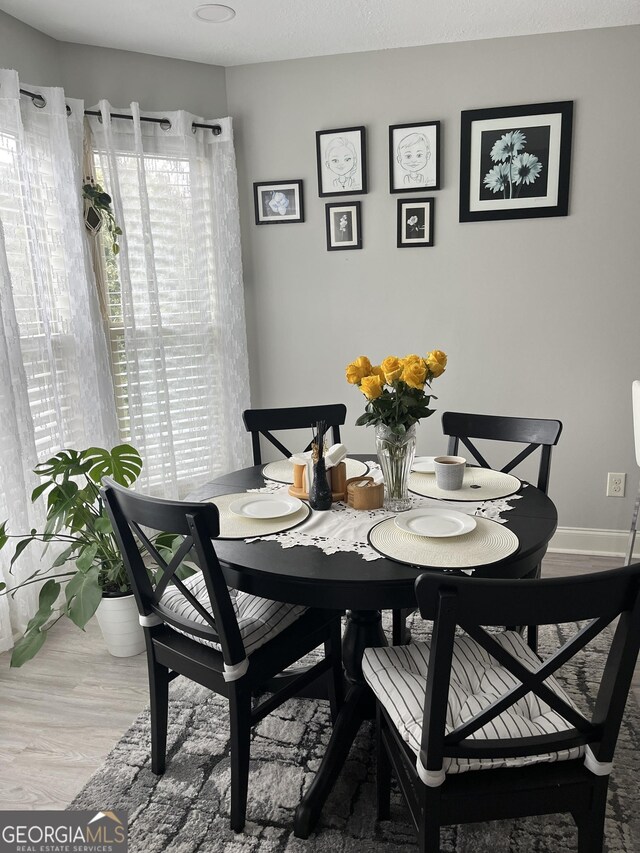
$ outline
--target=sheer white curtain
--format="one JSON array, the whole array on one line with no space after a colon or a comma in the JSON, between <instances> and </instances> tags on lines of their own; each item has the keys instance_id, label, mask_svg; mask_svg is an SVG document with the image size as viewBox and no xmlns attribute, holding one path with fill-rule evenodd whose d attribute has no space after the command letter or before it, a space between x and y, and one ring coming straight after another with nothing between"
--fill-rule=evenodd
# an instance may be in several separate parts
<instances>
[{"instance_id":1,"label":"sheer white curtain","mask_svg":"<svg viewBox=\"0 0 640 853\"><path fill-rule=\"evenodd\" d=\"M138 103L126 110L99 103L100 118L91 118L97 177L113 198L115 217L123 232L117 259L107 263L107 304L111 353L121 435L138 448L144 460L142 487L158 495L181 495L216 475L249 463L249 445L240 414L250 404L235 159L230 118L216 121L223 131L217 136L207 129L192 129L192 123L205 121L183 111L144 115L166 120L160 124L140 121ZM109 118L111 112L132 114L133 120Z\"/></svg>"},{"instance_id":2,"label":"sheer white curtain","mask_svg":"<svg viewBox=\"0 0 640 853\"><path fill-rule=\"evenodd\" d=\"M33 466L64 446L83 447L116 443L117 433L113 387L109 370L108 352L84 237L81 202L83 103L66 99L71 111L68 116L63 90L23 84L23 88L43 94L44 104L40 109L28 98L20 97L18 75L15 71L0 70L0 521L9 518L8 532L22 533L42 522L30 500L31 489L39 482L32 473ZM33 613L37 584L18 593L15 598L0 596L0 651L12 646L12 632L22 630ZM36 553L23 556L9 575L9 559L13 549L8 546L0 552L0 578L10 586L39 567Z\"/></svg>"}]
</instances>

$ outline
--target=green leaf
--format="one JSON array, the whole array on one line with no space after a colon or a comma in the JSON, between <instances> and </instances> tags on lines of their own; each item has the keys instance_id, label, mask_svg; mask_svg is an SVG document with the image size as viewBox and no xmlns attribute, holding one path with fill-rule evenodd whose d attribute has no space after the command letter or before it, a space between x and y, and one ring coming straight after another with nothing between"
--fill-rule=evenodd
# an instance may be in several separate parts
<instances>
[{"instance_id":1,"label":"green leaf","mask_svg":"<svg viewBox=\"0 0 640 853\"><path fill-rule=\"evenodd\" d=\"M6 585L4 582L0 582L0 592L4 591L6 589Z\"/></svg>"},{"instance_id":2,"label":"green leaf","mask_svg":"<svg viewBox=\"0 0 640 853\"><path fill-rule=\"evenodd\" d=\"M1 550L8 541L8 537L6 533L6 528L7 520L0 525L0 548Z\"/></svg>"},{"instance_id":3,"label":"green leaf","mask_svg":"<svg viewBox=\"0 0 640 853\"><path fill-rule=\"evenodd\" d=\"M40 591L39 596L38 609L36 613L29 622L26 629L25 634L41 628L51 616L53 608L61 589L60 583L51 578L45 582Z\"/></svg>"},{"instance_id":4,"label":"green leaf","mask_svg":"<svg viewBox=\"0 0 640 853\"><path fill-rule=\"evenodd\" d=\"M51 486L53 481L49 480L49 481L42 483L33 490L31 497L31 501L34 502L39 498L41 494L45 491Z\"/></svg>"},{"instance_id":5,"label":"green leaf","mask_svg":"<svg viewBox=\"0 0 640 853\"><path fill-rule=\"evenodd\" d=\"M76 560L76 565L80 572L87 572L93 564L98 548L98 544L93 544L84 548Z\"/></svg>"},{"instance_id":6,"label":"green leaf","mask_svg":"<svg viewBox=\"0 0 640 853\"><path fill-rule=\"evenodd\" d=\"M83 489L78 490L73 499L73 504L69 509L66 521L66 525L73 534L87 528L92 529L96 518L95 513L92 509L96 498L95 486L91 485Z\"/></svg>"},{"instance_id":7,"label":"green leaf","mask_svg":"<svg viewBox=\"0 0 640 853\"><path fill-rule=\"evenodd\" d=\"M76 483L72 481L66 481L54 487L50 492L48 498L47 519L44 534L57 533L63 526L67 526L69 521L68 516L74 509L76 498L79 489Z\"/></svg>"},{"instance_id":8,"label":"green leaf","mask_svg":"<svg viewBox=\"0 0 640 853\"><path fill-rule=\"evenodd\" d=\"M67 585L65 592L67 599L67 615L78 627L83 628L95 612L101 601L102 591L99 579L99 567L94 566L87 572L78 572Z\"/></svg>"},{"instance_id":9,"label":"green leaf","mask_svg":"<svg viewBox=\"0 0 640 853\"><path fill-rule=\"evenodd\" d=\"M37 654L46 638L46 631L42 632L42 627L50 617L53 611L53 607L60 592L60 584L51 577L42 587L38 600L38 610L35 616L30 620L24 635L15 645L11 659L11 666L21 666Z\"/></svg>"},{"instance_id":10,"label":"green leaf","mask_svg":"<svg viewBox=\"0 0 640 853\"><path fill-rule=\"evenodd\" d=\"M72 476L84 475L90 466L83 458L84 451L78 451L71 449L64 449L53 457L38 465L32 470L39 476L46 476L57 477L62 476L65 480Z\"/></svg>"},{"instance_id":11,"label":"green leaf","mask_svg":"<svg viewBox=\"0 0 640 853\"><path fill-rule=\"evenodd\" d=\"M96 519L94 523L95 530L99 533L107 535L112 534L113 531L110 519L105 515L103 515Z\"/></svg>"},{"instance_id":12,"label":"green leaf","mask_svg":"<svg viewBox=\"0 0 640 853\"><path fill-rule=\"evenodd\" d=\"M138 477L142 468L142 460L136 449L127 444L122 444L115 447L110 451L96 447L90 448L84 452L86 460L90 463L90 469L88 475L93 481L99 484L104 476L112 477L119 485L130 486Z\"/></svg>"},{"instance_id":13,"label":"green leaf","mask_svg":"<svg viewBox=\"0 0 640 853\"><path fill-rule=\"evenodd\" d=\"M33 540L33 535L20 541L17 545L13 556L10 562L10 570L16 561L20 556L25 549Z\"/></svg>"},{"instance_id":14,"label":"green leaf","mask_svg":"<svg viewBox=\"0 0 640 853\"><path fill-rule=\"evenodd\" d=\"M20 667L29 660L35 656L45 642L47 632L43 632L39 629L25 633L25 634L14 646L10 662L10 667Z\"/></svg>"}]
</instances>

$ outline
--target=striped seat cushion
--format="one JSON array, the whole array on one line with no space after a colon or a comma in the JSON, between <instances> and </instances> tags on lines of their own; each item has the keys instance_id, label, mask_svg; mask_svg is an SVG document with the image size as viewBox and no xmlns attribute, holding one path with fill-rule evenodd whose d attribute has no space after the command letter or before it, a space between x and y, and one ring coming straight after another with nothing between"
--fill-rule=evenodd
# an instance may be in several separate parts
<instances>
[{"instance_id":1,"label":"striped seat cushion","mask_svg":"<svg viewBox=\"0 0 640 853\"><path fill-rule=\"evenodd\" d=\"M230 590L232 602L247 656L285 629L303 614L307 608L274 601L234 590ZM207 624L202 616L174 585L170 585L161 598L161 605L182 617L199 624ZM206 610L210 611L210 603L203 575L199 571L184 581L185 585ZM183 631L187 635L201 643L221 651L218 643L196 637Z\"/></svg>"},{"instance_id":2,"label":"striped seat cushion","mask_svg":"<svg viewBox=\"0 0 640 853\"><path fill-rule=\"evenodd\" d=\"M430 642L417 642L409 645L366 649L363 660L363 672L367 682L395 725L402 738L418 757L420 749ZM470 637L463 635L455 639L445 728L448 733L478 714L520 682ZM529 693L473 734L470 739L505 739L553 733L570 729L569 723L536 695ZM445 758L443 768L446 773L459 773L472 770L519 766L578 758L585 750L581 748L524 757L487 759ZM503 647L530 669L538 668L540 661L517 631L509 631L493 636ZM544 683L559 696L575 707L555 678L549 677Z\"/></svg>"}]
</instances>

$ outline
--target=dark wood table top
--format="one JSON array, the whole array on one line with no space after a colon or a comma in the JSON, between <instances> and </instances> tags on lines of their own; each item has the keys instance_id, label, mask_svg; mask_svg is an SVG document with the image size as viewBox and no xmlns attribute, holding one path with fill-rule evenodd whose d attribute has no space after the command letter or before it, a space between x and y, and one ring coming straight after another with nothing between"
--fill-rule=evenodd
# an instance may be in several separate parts
<instances>
[{"instance_id":1,"label":"dark wood table top","mask_svg":"<svg viewBox=\"0 0 640 853\"><path fill-rule=\"evenodd\" d=\"M300 546L284 549L275 541L218 540L214 543L229 585L253 594L297 604L329 608L366 610L407 608L415 605L414 581L426 569L407 566L385 558L369 561L352 552L339 552L329 556L315 546ZM524 577L532 573L540 563L557 525L557 511L550 498L532 485L526 485L520 490L521 498L513 502L513 508L503 514L508 527L518 536L520 546L517 552L504 560L476 568L474 575L486 577ZM265 486L261 466L254 466L222 476L200 488L190 497L198 500ZM368 456L353 456L364 461L372 458Z\"/></svg>"}]
</instances>

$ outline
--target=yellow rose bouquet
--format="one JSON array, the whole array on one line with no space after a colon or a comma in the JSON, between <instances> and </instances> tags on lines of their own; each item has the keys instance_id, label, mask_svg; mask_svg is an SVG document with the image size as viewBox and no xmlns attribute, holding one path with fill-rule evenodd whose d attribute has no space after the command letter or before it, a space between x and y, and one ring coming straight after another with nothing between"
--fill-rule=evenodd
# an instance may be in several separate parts
<instances>
[{"instance_id":1,"label":"yellow rose bouquet","mask_svg":"<svg viewBox=\"0 0 640 853\"><path fill-rule=\"evenodd\" d=\"M388 356L378 365L372 365L368 357L362 355L346 367L346 376L348 383L357 385L368 401L364 413L356 421L356 425L376 425L376 447L385 485L385 508L393 512L408 510L412 503L408 493L408 478L415 452L416 440L416 422L435 413L429 406L432 395L431 382L445 371L447 360L445 353L439 350L433 350L424 357L412 354L402 358Z\"/></svg>"},{"instance_id":2,"label":"yellow rose bouquet","mask_svg":"<svg viewBox=\"0 0 640 853\"><path fill-rule=\"evenodd\" d=\"M384 425L399 437L421 419L432 415L435 411L429 408L431 397L431 381L446 371L447 355L439 350L433 350L424 357L414 354L401 358L389 356L378 365L372 365L368 357L362 355L346 367L346 376L348 383L357 385L368 401L364 413L356 421L356 425Z\"/></svg>"}]
</instances>

